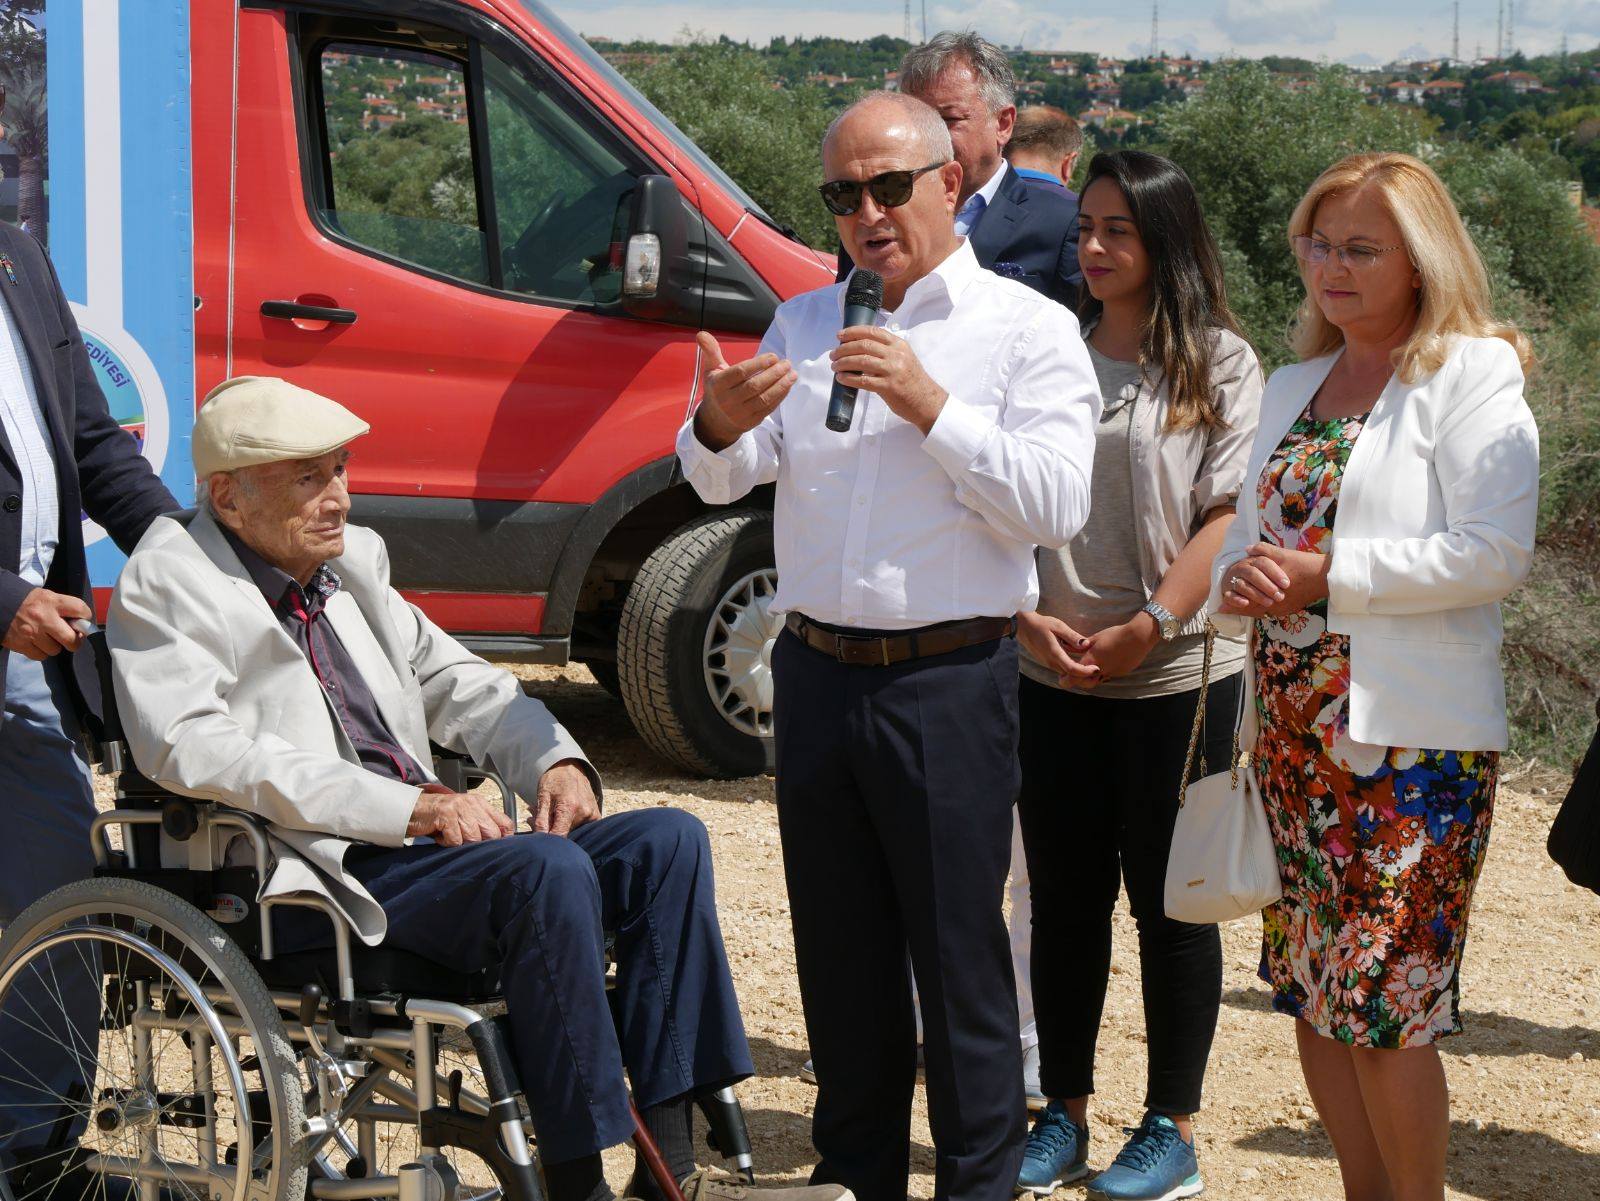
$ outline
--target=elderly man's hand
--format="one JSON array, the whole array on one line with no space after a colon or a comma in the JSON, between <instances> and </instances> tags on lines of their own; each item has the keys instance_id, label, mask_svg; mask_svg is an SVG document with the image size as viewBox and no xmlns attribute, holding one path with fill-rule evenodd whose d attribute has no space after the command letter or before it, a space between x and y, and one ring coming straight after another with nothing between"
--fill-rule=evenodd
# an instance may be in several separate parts
<instances>
[{"instance_id":1,"label":"elderly man's hand","mask_svg":"<svg viewBox=\"0 0 1600 1201\"><path fill-rule=\"evenodd\" d=\"M35 587L24 599L5 634L3 641L4 648L34 660L46 660L63 650L76 651L86 637L69 623L76 619L92 620L92 611L80 598Z\"/></svg>"},{"instance_id":2,"label":"elderly man's hand","mask_svg":"<svg viewBox=\"0 0 1600 1201\"><path fill-rule=\"evenodd\" d=\"M534 810L528 822L535 832L546 832L561 836L599 816L600 810L589 775L577 760L563 760L548 769L540 780Z\"/></svg>"},{"instance_id":3,"label":"elderly man's hand","mask_svg":"<svg viewBox=\"0 0 1600 1201\"><path fill-rule=\"evenodd\" d=\"M731 445L744 433L758 426L784 399L798 378L790 363L769 352L731 366L725 361L719 345L709 333L701 332L696 336L704 365L702 375L702 400L695 417L695 435L708 449L719 451Z\"/></svg>"},{"instance_id":4,"label":"elderly man's hand","mask_svg":"<svg viewBox=\"0 0 1600 1201\"><path fill-rule=\"evenodd\" d=\"M408 837L431 836L438 844L449 847L500 838L514 833L515 825L502 809L476 794L453 793L437 783L424 786L417 800L406 833Z\"/></svg>"},{"instance_id":5,"label":"elderly man's hand","mask_svg":"<svg viewBox=\"0 0 1600 1201\"><path fill-rule=\"evenodd\" d=\"M907 341L880 327L854 326L843 330L838 335L841 345L830 353L836 378L844 384L877 393L894 413L914 425L925 435L930 431L949 395L928 376Z\"/></svg>"}]
</instances>

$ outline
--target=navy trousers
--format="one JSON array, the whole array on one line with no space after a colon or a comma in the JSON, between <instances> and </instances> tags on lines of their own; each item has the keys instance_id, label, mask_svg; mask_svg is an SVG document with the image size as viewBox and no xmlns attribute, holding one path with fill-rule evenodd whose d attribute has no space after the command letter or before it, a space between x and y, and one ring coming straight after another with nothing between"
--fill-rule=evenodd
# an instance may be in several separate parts
<instances>
[{"instance_id":1,"label":"navy trousers","mask_svg":"<svg viewBox=\"0 0 1600 1201\"><path fill-rule=\"evenodd\" d=\"M818 1085L812 1135L820 1160L812 1181L844 1184L861 1201L902 1201L906 1195L916 1044L910 973L914 971L923 1018L927 1092L936 1159L935 1197L975 1201L1010 1201L1020 1163L1026 1123L1015 985L1002 903L1010 861L1014 801L1019 786L1016 642L1010 638L889 667L843 665L784 631L774 649L777 801L799 979Z\"/></svg>"},{"instance_id":2,"label":"navy trousers","mask_svg":"<svg viewBox=\"0 0 1600 1201\"><path fill-rule=\"evenodd\" d=\"M94 864L89 831L95 813L88 767L78 740L77 720L67 696L62 660L39 663L10 653L5 672L4 720L0 725L0 917L0 925L11 923L26 907L58 886L93 875ZM26 1151L57 1138L74 1139L83 1129L81 1100L71 1100L86 1078L86 1059L97 1045L101 988L96 964L65 948L40 961L17 978L11 1000L0 1014L0 1161L27 1162Z\"/></svg>"},{"instance_id":3,"label":"navy trousers","mask_svg":"<svg viewBox=\"0 0 1600 1201\"><path fill-rule=\"evenodd\" d=\"M677 809L655 808L606 817L580 827L567 837L528 833L461 847L354 848L346 863L382 905L389 921L386 943L464 972L500 966L518 1066L544 1161L559 1164L626 1141L633 1132L624 1072L641 1109L683 1094L718 1089L754 1073L717 919L708 835L698 819ZM617 1019L614 1023L604 988L604 932L614 932L618 974ZM314 926L297 924L287 949L315 944Z\"/></svg>"}]
</instances>

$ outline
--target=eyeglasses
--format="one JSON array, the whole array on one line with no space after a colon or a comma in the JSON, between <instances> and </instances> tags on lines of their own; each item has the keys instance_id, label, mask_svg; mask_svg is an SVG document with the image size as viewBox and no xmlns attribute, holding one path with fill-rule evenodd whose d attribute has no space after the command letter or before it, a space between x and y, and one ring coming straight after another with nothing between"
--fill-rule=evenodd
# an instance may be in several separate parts
<instances>
[{"instance_id":1,"label":"eyeglasses","mask_svg":"<svg viewBox=\"0 0 1600 1201\"><path fill-rule=\"evenodd\" d=\"M849 216L859 209L863 190L867 191L880 206L887 208L899 207L910 200L917 177L946 165L940 162L912 170L901 170L885 172L864 181L848 180L835 180L822 184L819 189L822 199L829 211L838 216Z\"/></svg>"},{"instance_id":2,"label":"eyeglasses","mask_svg":"<svg viewBox=\"0 0 1600 1201\"><path fill-rule=\"evenodd\" d=\"M1374 247L1359 244L1345 244L1336 246L1309 236L1294 236L1292 240L1293 249L1298 258L1306 262L1317 265L1325 263L1331 254L1336 254L1340 263L1348 270L1357 271L1373 267L1383 254L1404 248L1400 246Z\"/></svg>"}]
</instances>

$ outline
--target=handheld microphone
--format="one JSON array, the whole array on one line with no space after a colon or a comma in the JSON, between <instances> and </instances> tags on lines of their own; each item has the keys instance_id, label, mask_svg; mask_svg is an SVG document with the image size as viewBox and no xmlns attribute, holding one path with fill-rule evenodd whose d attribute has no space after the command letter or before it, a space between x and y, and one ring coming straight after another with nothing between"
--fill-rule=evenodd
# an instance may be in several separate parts
<instances>
[{"instance_id":1,"label":"handheld microphone","mask_svg":"<svg viewBox=\"0 0 1600 1201\"><path fill-rule=\"evenodd\" d=\"M858 268L852 274L846 294L842 328L872 324L882 304L883 279L877 272ZM830 395L825 425L828 429L841 433L850 430L858 391L856 387L844 385L836 377Z\"/></svg>"}]
</instances>

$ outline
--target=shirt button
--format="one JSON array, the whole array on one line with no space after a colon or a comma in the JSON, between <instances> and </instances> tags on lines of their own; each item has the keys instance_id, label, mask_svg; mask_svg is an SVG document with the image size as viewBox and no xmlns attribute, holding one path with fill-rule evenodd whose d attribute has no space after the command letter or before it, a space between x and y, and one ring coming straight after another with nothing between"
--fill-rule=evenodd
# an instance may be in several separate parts
<instances>
[{"instance_id":1,"label":"shirt button","mask_svg":"<svg viewBox=\"0 0 1600 1201\"><path fill-rule=\"evenodd\" d=\"M854 503L857 508L864 507L867 503L867 499L864 497L857 497Z\"/></svg>"},{"instance_id":2,"label":"shirt button","mask_svg":"<svg viewBox=\"0 0 1600 1201\"><path fill-rule=\"evenodd\" d=\"M3 507L6 512L10 513L14 513L20 510L22 502L19 494L12 493L7 495L3 502Z\"/></svg>"}]
</instances>

